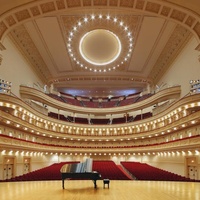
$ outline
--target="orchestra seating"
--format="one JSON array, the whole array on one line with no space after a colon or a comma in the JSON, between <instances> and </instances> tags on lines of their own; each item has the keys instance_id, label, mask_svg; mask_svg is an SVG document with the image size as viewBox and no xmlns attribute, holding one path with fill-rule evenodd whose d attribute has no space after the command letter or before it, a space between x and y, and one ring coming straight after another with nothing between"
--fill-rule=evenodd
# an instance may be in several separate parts
<instances>
[{"instance_id":1,"label":"orchestra seating","mask_svg":"<svg viewBox=\"0 0 200 200\"><path fill-rule=\"evenodd\" d=\"M127 162L123 161L122 163L121 161L121 165L128 171L138 180L148 180L165 181L193 181L188 178L172 173L155 167L149 165L144 163L136 162Z\"/></svg>"},{"instance_id":2,"label":"orchestra seating","mask_svg":"<svg viewBox=\"0 0 200 200\"><path fill-rule=\"evenodd\" d=\"M79 163L81 162L62 162L60 163L56 163L44 168L16 177L5 181L31 181L50 180L59 180L61 179L60 170L63 165L68 164L72 164ZM127 177L125 173L123 173L121 169L112 161L93 161L93 163L92 170L95 171L99 172L99 174L101 174L102 179L119 180L129 180L131 179Z\"/></svg>"},{"instance_id":3,"label":"orchestra seating","mask_svg":"<svg viewBox=\"0 0 200 200\"><path fill-rule=\"evenodd\" d=\"M93 171L96 171L100 173L102 178L102 179L119 180L130 180L130 178L126 176L126 174L122 172L123 171L119 168L118 167L113 161L95 161L94 159L93 164Z\"/></svg>"},{"instance_id":4,"label":"orchestra seating","mask_svg":"<svg viewBox=\"0 0 200 200\"><path fill-rule=\"evenodd\" d=\"M187 182L191 181L196 182L200 182L197 180L192 180L188 178L160 169L157 168L144 163L136 162L131 161L131 162L126 161L122 161L119 166L114 163L113 161L107 160L104 161L94 160L92 166L92 171L96 171L101 175L101 179L118 180L143 180L166 181L183 181ZM65 162L57 163L51 165L47 167L42 168L38 170L33 171L23 175L19 176L6 180L1 180L1 182L6 181L8 182L13 181L30 181L53 180L61 180L61 176L60 171L62 167L66 164L74 164L81 163L78 161L73 161L69 162Z\"/></svg>"},{"instance_id":5,"label":"orchestra seating","mask_svg":"<svg viewBox=\"0 0 200 200\"><path fill-rule=\"evenodd\" d=\"M80 163L78 162L62 162L60 163L56 163L44 168L42 168L38 170L33 171L23 175L12 178L9 180L5 180L8 181L33 181L50 180L60 180L61 178L60 171L61 167L65 164L69 164Z\"/></svg>"}]
</instances>

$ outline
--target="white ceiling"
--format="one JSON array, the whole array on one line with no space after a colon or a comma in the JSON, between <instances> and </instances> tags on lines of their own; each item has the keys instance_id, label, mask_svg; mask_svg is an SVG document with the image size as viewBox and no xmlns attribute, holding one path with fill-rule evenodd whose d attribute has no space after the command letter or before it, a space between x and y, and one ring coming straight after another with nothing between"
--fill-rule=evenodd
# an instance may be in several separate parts
<instances>
[{"instance_id":1,"label":"white ceiling","mask_svg":"<svg viewBox=\"0 0 200 200\"><path fill-rule=\"evenodd\" d=\"M73 59L70 55L68 44L69 35L78 22L82 20L86 17L91 18L91 11L84 10L84 14L80 14L80 12L75 10L69 13L57 13L27 21L14 28L11 32L10 36L14 38L19 46L26 52L28 48L32 51L31 56L26 53L27 57L32 61L34 67L49 86L52 82L59 91L74 95L87 96L106 96L110 95L114 96L127 95L133 93L137 93L145 90L148 84L155 85L163 75L161 74L153 75L162 62L165 62L163 71L167 69L169 65L163 56L163 52L170 52L170 45L172 48L174 41L183 44L186 39L190 34L188 30L184 37L180 37L180 32L186 29L173 22L157 16L128 12L124 9L119 12L111 8L110 10L103 10L94 9L92 12L96 20L101 13L105 19L109 15L112 20L116 17L118 19L118 23L123 22L123 29L128 28L133 38L133 46L127 61L122 64L118 67L109 71L110 66L104 66L105 72L94 72L96 66L87 65L92 69L92 71L80 67ZM122 46L121 60L126 56L128 41L127 32L120 29L120 25L108 20L101 21L89 20L88 24L78 28L78 32L74 32L76 36L73 42L75 54L78 59L84 61L79 54L77 47L80 41L80 37L88 31L101 28L102 29L110 30L119 36ZM174 54L170 54L171 58L169 61L175 59L174 55L183 47L179 44Z\"/></svg>"}]
</instances>

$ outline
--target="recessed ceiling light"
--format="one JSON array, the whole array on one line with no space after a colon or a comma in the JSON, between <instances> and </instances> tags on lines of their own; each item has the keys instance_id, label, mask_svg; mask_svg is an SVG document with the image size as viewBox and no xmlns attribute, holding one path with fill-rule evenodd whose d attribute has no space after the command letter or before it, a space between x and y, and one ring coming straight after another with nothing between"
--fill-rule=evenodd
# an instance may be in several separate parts
<instances>
[{"instance_id":1,"label":"recessed ceiling light","mask_svg":"<svg viewBox=\"0 0 200 200\"><path fill-rule=\"evenodd\" d=\"M96 72L100 72L100 73L109 71L114 70L124 64L124 62L127 62L130 57L130 52L132 52L133 44L132 42L133 40L132 34L128 26L124 22L120 20L116 17L112 17L111 15L106 15L100 14L96 16L93 14L89 16L84 16L83 18L78 20L77 24L74 24L69 33L68 38L68 43L67 45L69 54L74 62L83 69L84 69ZM117 46L117 48L110 48L113 49L118 49L111 57L106 60L98 60L98 58L92 59L94 57L91 53L89 57L83 46L83 44L97 30L98 25L101 27L102 31L111 37ZM115 29L110 29L114 24L112 23L116 23L115 25ZM123 53L121 53L122 46L121 42L123 42ZM79 50L77 50L77 44L77 40L79 44ZM84 34L85 30L93 30L88 32ZM101 69L97 69L98 65L102 67ZM104 51L101 52L106 55L108 54ZM123 57L124 61L121 63L120 61ZM95 51L97 51L101 48L96 48ZM101 25L106 23L105 27ZM91 44L95 44L92 41ZM98 39L96 42L100 41ZM120 40L123 38L123 41ZM92 49L91 52L93 53ZM102 42L99 43L102 44ZM106 37L101 37L104 38Z\"/></svg>"}]
</instances>

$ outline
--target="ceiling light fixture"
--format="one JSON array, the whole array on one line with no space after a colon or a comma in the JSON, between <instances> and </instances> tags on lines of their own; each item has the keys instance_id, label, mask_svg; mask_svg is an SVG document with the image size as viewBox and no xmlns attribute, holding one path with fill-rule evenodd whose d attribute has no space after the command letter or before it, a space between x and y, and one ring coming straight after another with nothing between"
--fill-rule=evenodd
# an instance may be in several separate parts
<instances>
[{"instance_id":1,"label":"ceiling light fixture","mask_svg":"<svg viewBox=\"0 0 200 200\"><path fill-rule=\"evenodd\" d=\"M120 67L124 67L125 65L130 59L133 48L133 41L132 30L126 25L124 21L116 17L112 17L111 15L106 15L102 14L96 15L93 14L89 16L85 16L80 19L78 19L76 23L72 25L71 30L67 34L67 49L70 57L73 63L77 66L83 69L93 72L100 72L100 73L109 71L114 70ZM103 42L105 44L102 49ZM107 55L110 53L110 56Z\"/></svg>"}]
</instances>

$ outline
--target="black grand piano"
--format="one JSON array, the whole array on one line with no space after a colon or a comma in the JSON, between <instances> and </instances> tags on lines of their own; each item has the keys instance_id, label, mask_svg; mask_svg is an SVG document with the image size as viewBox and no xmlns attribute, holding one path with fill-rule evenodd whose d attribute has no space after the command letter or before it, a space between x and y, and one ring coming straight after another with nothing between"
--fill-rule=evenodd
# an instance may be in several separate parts
<instances>
[{"instance_id":1,"label":"black grand piano","mask_svg":"<svg viewBox=\"0 0 200 200\"><path fill-rule=\"evenodd\" d=\"M62 186L64 190L64 185L65 179L87 179L92 180L94 184L94 188L97 188L97 184L96 181L101 179L101 175L97 172L96 171L92 171L92 163L93 163L92 159L87 158L85 162L82 163L66 164L62 166L60 172L61 172L62 180Z\"/></svg>"}]
</instances>

